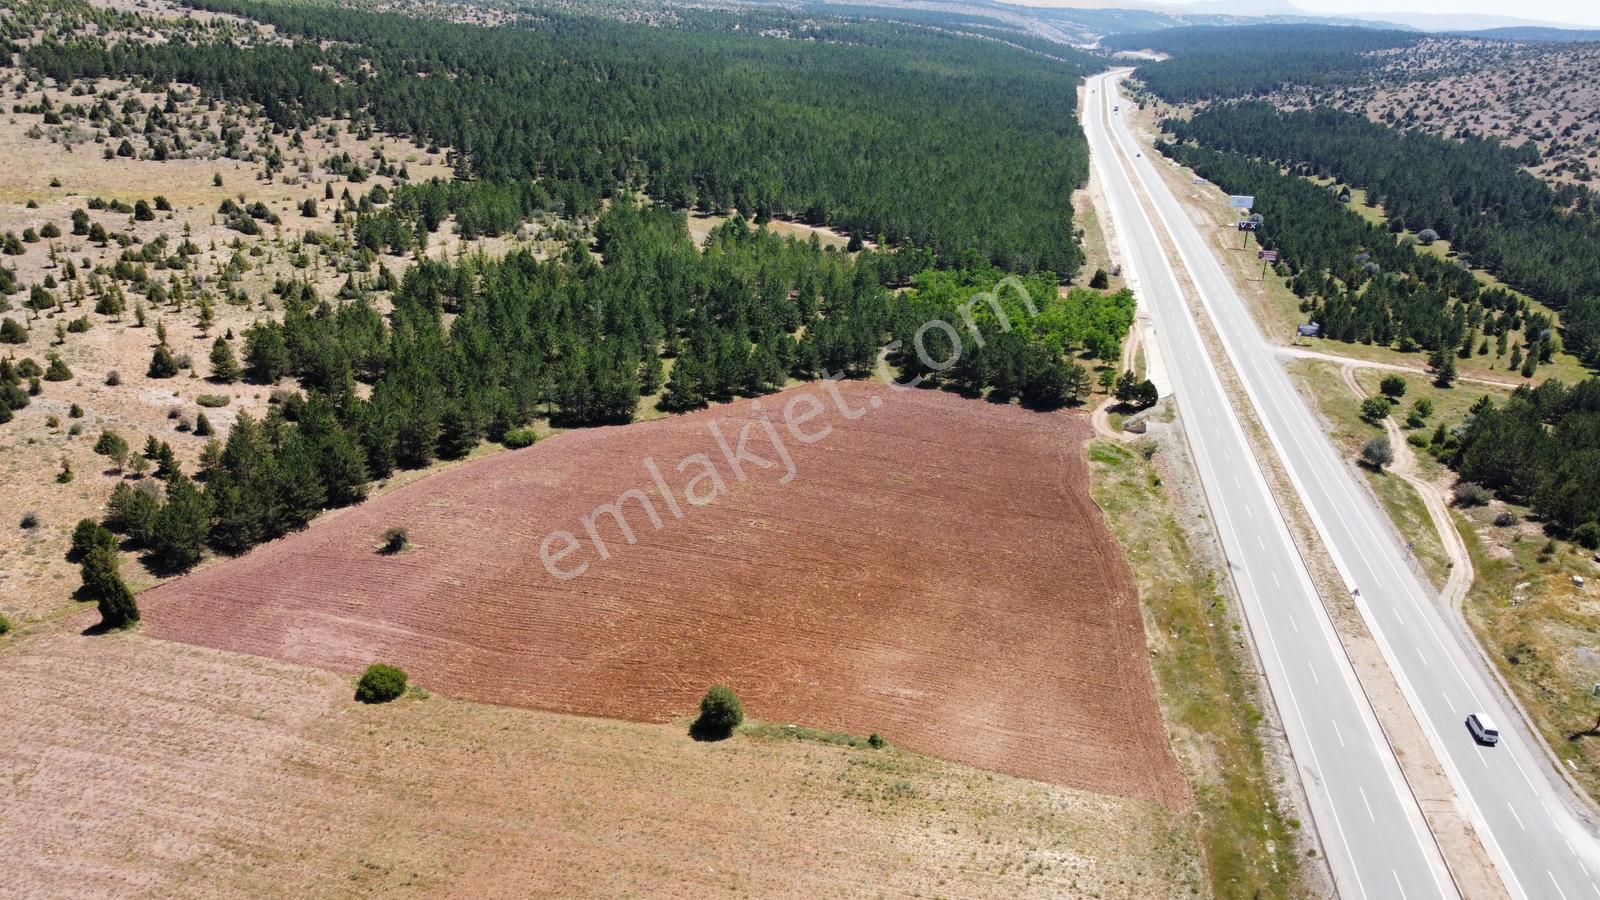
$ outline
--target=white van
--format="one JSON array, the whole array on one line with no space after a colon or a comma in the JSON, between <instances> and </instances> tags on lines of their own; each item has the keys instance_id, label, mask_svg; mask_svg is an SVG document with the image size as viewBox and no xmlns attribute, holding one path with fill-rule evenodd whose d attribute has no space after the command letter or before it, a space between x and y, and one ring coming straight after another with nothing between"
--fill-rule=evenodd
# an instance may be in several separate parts
<instances>
[{"instance_id":1,"label":"white van","mask_svg":"<svg viewBox=\"0 0 1600 900\"><path fill-rule=\"evenodd\" d=\"M1498 743L1499 735L1497 727L1488 717L1473 712L1466 719L1467 728L1477 742L1484 745L1492 746Z\"/></svg>"}]
</instances>

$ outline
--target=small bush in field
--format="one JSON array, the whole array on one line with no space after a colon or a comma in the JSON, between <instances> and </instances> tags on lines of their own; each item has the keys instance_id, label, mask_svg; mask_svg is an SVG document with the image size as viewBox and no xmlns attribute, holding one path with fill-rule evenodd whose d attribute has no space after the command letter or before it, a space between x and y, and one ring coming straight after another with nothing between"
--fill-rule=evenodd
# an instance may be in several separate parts
<instances>
[{"instance_id":1,"label":"small bush in field","mask_svg":"<svg viewBox=\"0 0 1600 900\"><path fill-rule=\"evenodd\" d=\"M358 682L355 698L359 702L373 704L390 702L404 694L407 686L407 676L403 669L383 664L372 664L366 671Z\"/></svg>"},{"instance_id":2,"label":"small bush in field","mask_svg":"<svg viewBox=\"0 0 1600 900\"><path fill-rule=\"evenodd\" d=\"M698 740L720 740L728 738L743 720L744 715L741 702L731 689L720 685L714 685L706 692L700 704L700 714L691 727L691 735Z\"/></svg>"},{"instance_id":3,"label":"small bush in field","mask_svg":"<svg viewBox=\"0 0 1600 900\"><path fill-rule=\"evenodd\" d=\"M406 529L399 527L393 527L386 530L383 536L383 541L380 552L386 555L391 555L399 553L406 549L409 545L408 533Z\"/></svg>"},{"instance_id":4,"label":"small bush in field","mask_svg":"<svg viewBox=\"0 0 1600 900\"><path fill-rule=\"evenodd\" d=\"M536 442L536 435L534 429L530 427L510 430L506 432L502 441L503 445L508 449L520 449L530 446Z\"/></svg>"}]
</instances>

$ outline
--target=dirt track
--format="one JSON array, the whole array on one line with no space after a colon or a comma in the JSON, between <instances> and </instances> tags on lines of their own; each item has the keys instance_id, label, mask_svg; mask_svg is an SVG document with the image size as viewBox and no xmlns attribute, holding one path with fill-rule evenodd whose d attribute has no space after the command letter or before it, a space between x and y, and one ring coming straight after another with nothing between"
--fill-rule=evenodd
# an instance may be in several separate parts
<instances>
[{"instance_id":1,"label":"dirt track","mask_svg":"<svg viewBox=\"0 0 1600 900\"><path fill-rule=\"evenodd\" d=\"M911 749L1025 777L1186 808L1190 797L1167 742L1154 698L1138 606L1124 561L1085 489L1081 416L1031 413L930 392L895 393L880 385L845 384L838 389L860 418L848 422L822 387L799 388L762 401L780 431L783 405L804 392L826 407L803 431L833 433L810 445L783 434L797 474L785 485L781 463L738 482L707 426L717 419L731 446L755 415L749 402L625 428L585 430L433 476L235 560L207 568L140 596L154 635L354 673L375 659L399 663L428 688L467 699L659 723L689 714L707 683L728 682L756 718L886 737ZM599 559L580 521L630 487L648 490L664 525L655 530L636 498L624 507L639 539L629 546L614 525L600 524L611 558ZM677 462L699 453L717 469L729 491L707 506L689 505L685 487L700 466L677 471ZM540 558L540 543L554 530L572 531L582 546L560 565L590 568L574 580L553 578ZM404 525L416 549L389 558L374 552L382 531ZM682 515L677 519L643 464L653 458ZM750 439L751 452L776 459L758 424Z\"/></svg>"}]
</instances>

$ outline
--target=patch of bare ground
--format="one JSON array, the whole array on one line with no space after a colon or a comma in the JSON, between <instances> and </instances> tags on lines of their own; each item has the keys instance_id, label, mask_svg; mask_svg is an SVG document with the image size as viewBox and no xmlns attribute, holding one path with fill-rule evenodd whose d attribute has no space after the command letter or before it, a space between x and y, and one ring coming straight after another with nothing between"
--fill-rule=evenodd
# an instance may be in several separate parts
<instances>
[{"instance_id":1,"label":"patch of bare ground","mask_svg":"<svg viewBox=\"0 0 1600 900\"><path fill-rule=\"evenodd\" d=\"M416 488L397 490L238 559L215 565L141 595L152 634L354 673L377 658L401 663L424 684L465 699L657 722L679 715L714 681L733 685L759 717L857 733L876 732L908 748L1010 774L1188 808L1190 795L1169 748L1153 695L1138 604L1126 565L1087 491L1080 446L1089 428L1076 413L1040 414L940 393L847 383L794 389L761 401L630 426L584 430L434 475ZM802 431L825 438L809 443L786 439L795 474L790 481L759 421L784 409L818 410ZM416 549L395 557L373 552L383 530L405 526ZM722 453L714 427L732 449L743 440L772 467L744 462L742 480ZM638 543L632 543L607 507L621 515Z\"/></svg>"},{"instance_id":2,"label":"patch of bare ground","mask_svg":"<svg viewBox=\"0 0 1600 900\"><path fill-rule=\"evenodd\" d=\"M764 224L771 233L784 237L793 237L805 240L815 237L823 246L842 250L849 244L849 236L834 229L781 219L771 219ZM730 219L730 215L695 213L688 216L688 228L691 238L697 247L703 247L710 234ZM863 247L875 248L876 244L869 240L863 240Z\"/></svg>"},{"instance_id":3,"label":"patch of bare ground","mask_svg":"<svg viewBox=\"0 0 1600 900\"><path fill-rule=\"evenodd\" d=\"M6 773L6 802L0 805L0 841L8 850L0 897L568 896L581 893L656 897L864 895L1175 897L1196 890L1199 860L1185 817L1152 803L1100 796L970 769L889 747L879 750L784 738L773 728L712 744L691 741L682 724L648 725L573 717L430 697L370 708L353 702L348 679L282 662L159 641L137 633L90 639L60 627L0 651L0 690L8 699L7 726L0 730L0 769Z\"/></svg>"}]
</instances>

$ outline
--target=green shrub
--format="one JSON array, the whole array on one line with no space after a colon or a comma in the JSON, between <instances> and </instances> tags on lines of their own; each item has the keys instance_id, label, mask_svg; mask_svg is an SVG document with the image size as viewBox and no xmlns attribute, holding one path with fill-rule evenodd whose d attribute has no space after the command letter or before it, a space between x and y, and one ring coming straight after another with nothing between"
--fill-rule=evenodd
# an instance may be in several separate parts
<instances>
[{"instance_id":1,"label":"green shrub","mask_svg":"<svg viewBox=\"0 0 1600 900\"><path fill-rule=\"evenodd\" d=\"M1381 421L1389 415L1392 408L1392 402L1386 397L1380 396L1368 397L1362 404L1360 412L1361 417L1368 422L1375 424Z\"/></svg>"},{"instance_id":2,"label":"green shrub","mask_svg":"<svg viewBox=\"0 0 1600 900\"><path fill-rule=\"evenodd\" d=\"M213 408L219 408L228 406L231 401L231 397L225 395L205 394L201 394L196 399L196 403L202 407Z\"/></svg>"},{"instance_id":3,"label":"green shrub","mask_svg":"<svg viewBox=\"0 0 1600 900\"><path fill-rule=\"evenodd\" d=\"M1489 503L1492 498L1491 491L1473 482L1461 481L1456 484L1453 489L1453 494L1456 505L1463 508L1483 506Z\"/></svg>"},{"instance_id":4,"label":"green shrub","mask_svg":"<svg viewBox=\"0 0 1600 900\"><path fill-rule=\"evenodd\" d=\"M10 632L12 627L11 623L7 617L3 614L0 614L0 636L4 636Z\"/></svg>"},{"instance_id":5,"label":"green shrub","mask_svg":"<svg viewBox=\"0 0 1600 900\"><path fill-rule=\"evenodd\" d=\"M114 550L118 544L115 534L92 519L84 518L77 523L72 534L68 560L79 561L88 555L95 547L105 547Z\"/></svg>"},{"instance_id":6,"label":"green shrub","mask_svg":"<svg viewBox=\"0 0 1600 900\"><path fill-rule=\"evenodd\" d=\"M535 430L531 427L508 430L501 441L507 449L520 449L533 445L536 440Z\"/></svg>"},{"instance_id":7,"label":"green shrub","mask_svg":"<svg viewBox=\"0 0 1600 900\"><path fill-rule=\"evenodd\" d=\"M1381 470L1393 461L1393 453L1392 448L1387 438L1379 436L1371 439L1363 447L1361 453L1361 461L1375 470Z\"/></svg>"},{"instance_id":8,"label":"green shrub","mask_svg":"<svg viewBox=\"0 0 1600 900\"><path fill-rule=\"evenodd\" d=\"M155 349L147 373L148 377L155 379L175 377L179 371L179 364L169 348L163 344L159 344Z\"/></svg>"},{"instance_id":9,"label":"green shrub","mask_svg":"<svg viewBox=\"0 0 1600 900\"><path fill-rule=\"evenodd\" d=\"M1574 531L1573 538L1580 545L1589 550L1595 550L1600 549L1600 522L1589 522L1580 526Z\"/></svg>"},{"instance_id":10,"label":"green shrub","mask_svg":"<svg viewBox=\"0 0 1600 900\"><path fill-rule=\"evenodd\" d=\"M120 464L121 460L127 455L129 448L126 440L114 431L106 429L101 434L93 448L95 453L112 458Z\"/></svg>"},{"instance_id":11,"label":"green shrub","mask_svg":"<svg viewBox=\"0 0 1600 900\"><path fill-rule=\"evenodd\" d=\"M1407 388L1407 382L1402 376L1391 374L1383 377L1380 382L1380 390L1385 396L1396 399L1405 395Z\"/></svg>"},{"instance_id":12,"label":"green shrub","mask_svg":"<svg viewBox=\"0 0 1600 900\"><path fill-rule=\"evenodd\" d=\"M741 702L730 688L714 684L706 693L700 702L700 714L691 727L691 735L698 740L720 740L728 738L743 721L744 715Z\"/></svg>"},{"instance_id":13,"label":"green shrub","mask_svg":"<svg viewBox=\"0 0 1600 900\"><path fill-rule=\"evenodd\" d=\"M405 693L407 682L407 676L403 669L383 664L373 664L367 669L358 682L355 698L359 702L373 704L390 702Z\"/></svg>"},{"instance_id":14,"label":"green shrub","mask_svg":"<svg viewBox=\"0 0 1600 900\"><path fill-rule=\"evenodd\" d=\"M882 749L887 743L881 736L876 733L872 733L868 739L868 744L874 749Z\"/></svg>"},{"instance_id":15,"label":"green shrub","mask_svg":"<svg viewBox=\"0 0 1600 900\"><path fill-rule=\"evenodd\" d=\"M380 552L386 555L393 555L401 552L409 547L408 533L406 529L399 527L391 527L385 531Z\"/></svg>"}]
</instances>

